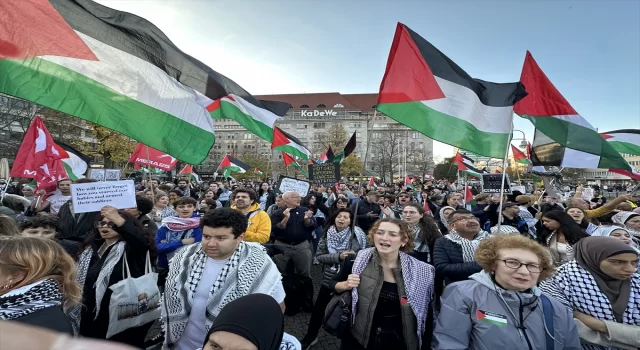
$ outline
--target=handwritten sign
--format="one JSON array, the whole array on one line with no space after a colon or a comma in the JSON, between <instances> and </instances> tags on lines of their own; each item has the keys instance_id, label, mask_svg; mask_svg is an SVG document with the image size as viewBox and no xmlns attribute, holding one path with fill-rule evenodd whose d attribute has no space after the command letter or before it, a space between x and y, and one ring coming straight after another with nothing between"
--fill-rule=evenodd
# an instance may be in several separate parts
<instances>
[{"instance_id":1,"label":"handwritten sign","mask_svg":"<svg viewBox=\"0 0 640 350\"><path fill-rule=\"evenodd\" d=\"M297 192L302 197L306 196L310 189L311 183L307 181L301 180L294 178L281 175L278 179L276 186L276 190L280 193L284 193L290 191Z\"/></svg>"},{"instance_id":2,"label":"handwritten sign","mask_svg":"<svg viewBox=\"0 0 640 350\"><path fill-rule=\"evenodd\" d=\"M504 184L504 190L503 194L511 194L512 192L509 178L508 174L482 174L482 193L500 193L501 189L501 183L503 176L505 177Z\"/></svg>"},{"instance_id":3,"label":"handwritten sign","mask_svg":"<svg viewBox=\"0 0 640 350\"><path fill-rule=\"evenodd\" d=\"M317 184L321 184L328 187L333 186L339 181L340 177L340 164L326 163L321 164L311 164L308 166L309 174L309 178L313 183Z\"/></svg>"},{"instance_id":4,"label":"handwritten sign","mask_svg":"<svg viewBox=\"0 0 640 350\"><path fill-rule=\"evenodd\" d=\"M104 206L109 205L119 209L132 208L136 207L135 190L134 182L131 180L99 182L76 184L72 184L71 188L72 196L72 201L75 213L95 212L101 210Z\"/></svg>"},{"instance_id":5,"label":"handwritten sign","mask_svg":"<svg viewBox=\"0 0 640 350\"><path fill-rule=\"evenodd\" d=\"M105 169L90 169L89 177L92 179L99 181L105 181Z\"/></svg>"}]
</instances>

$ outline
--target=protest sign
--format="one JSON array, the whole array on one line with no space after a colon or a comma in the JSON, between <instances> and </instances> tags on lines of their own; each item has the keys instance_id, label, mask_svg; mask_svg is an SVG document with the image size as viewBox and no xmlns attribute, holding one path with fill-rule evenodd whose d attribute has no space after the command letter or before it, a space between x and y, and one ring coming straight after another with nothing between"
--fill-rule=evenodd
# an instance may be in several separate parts
<instances>
[{"instance_id":1,"label":"protest sign","mask_svg":"<svg viewBox=\"0 0 640 350\"><path fill-rule=\"evenodd\" d=\"M89 174L89 178L99 181L105 181L105 178L106 174L105 169L90 169Z\"/></svg>"},{"instance_id":2,"label":"protest sign","mask_svg":"<svg viewBox=\"0 0 640 350\"><path fill-rule=\"evenodd\" d=\"M482 174L482 193L500 193L501 187L501 182L504 175L505 179L504 186L504 190L503 194L511 194L512 192L509 178L508 174L487 174Z\"/></svg>"},{"instance_id":3,"label":"protest sign","mask_svg":"<svg viewBox=\"0 0 640 350\"><path fill-rule=\"evenodd\" d=\"M276 186L276 192L283 193L289 191L293 191L299 193L302 198L307 195L310 189L311 183L307 181L281 175L278 179Z\"/></svg>"},{"instance_id":4,"label":"protest sign","mask_svg":"<svg viewBox=\"0 0 640 350\"><path fill-rule=\"evenodd\" d=\"M327 187L333 186L339 181L340 177L340 164L328 163L321 164L311 164L308 166L309 174L309 178L313 183L317 184L321 184Z\"/></svg>"},{"instance_id":5,"label":"protest sign","mask_svg":"<svg viewBox=\"0 0 640 350\"><path fill-rule=\"evenodd\" d=\"M522 185L513 185L515 186L511 186L512 191L518 191L525 195L526 191L526 187Z\"/></svg>"},{"instance_id":6,"label":"protest sign","mask_svg":"<svg viewBox=\"0 0 640 350\"><path fill-rule=\"evenodd\" d=\"M96 182L90 183L72 184L71 188L73 208L75 213L95 212L100 211L103 207L108 205L119 209L132 208L136 208L135 189L133 180L124 180L122 181Z\"/></svg>"},{"instance_id":7,"label":"protest sign","mask_svg":"<svg viewBox=\"0 0 640 350\"><path fill-rule=\"evenodd\" d=\"M594 189L592 188L583 188L582 197L582 199L586 201L590 201L595 196L594 193Z\"/></svg>"}]
</instances>

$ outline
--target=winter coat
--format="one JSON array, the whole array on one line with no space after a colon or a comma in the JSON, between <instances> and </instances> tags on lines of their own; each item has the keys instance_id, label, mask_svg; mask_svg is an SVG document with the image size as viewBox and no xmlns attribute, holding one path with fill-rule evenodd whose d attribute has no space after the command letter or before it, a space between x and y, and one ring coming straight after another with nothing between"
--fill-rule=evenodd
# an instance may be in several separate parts
<instances>
[{"instance_id":1,"label":"winter coat","mask_svg":"<svg viewBox=\"0 0 640 350\"><path fill-rule=\"evenodd\" d=\"M63 239L75 239L81 241L93 231L93 224L96 218L99 214L99 212L93 212L73 214L72 211L72 201L69 201L62 205L58 213L60 224L60 234L56 236L56 238Z\"/></svg>"},{"instance_id":2,"label":"winter coat","mask_svg":"<svg viewBox=\"0 0 640 350\"><path fill-rule=\"evenodd\" d=\"M494 283L490 275L485 270L471 276L470 280L457 282L447 286L441 299L441 308L434 333L437 345L436 350L456 349L485 350L507 349L546 350L546 331L552 332L555 350L582 350L576 325L571 312L563 305L552 298L548 298L553 306L553 330L546 330L541 299L541 290L534 286L530 293L502 289ZM518 325L523 318L525 324Z\"/></svg>"},{"instance_id":3,"label":"winter coat","mask_svg":"<svg viewBox=\"0 0 640 350\"><path fill-rule=\"evenodd\" d=\"M368 232L373 223L378 220L381 212L380 204L376 203L370 203L367 199L363 199L358 202L357 217L357 224L364 232ZM372 212L377 215L374 217L369 217L365 214Z\"/></svg>"},{"instance_id":4,"label":"winter coat","mask_svg":"<svg viewBox=\"0 0 640 350\"><path fill-rule=\"evenodd\" d=\"M322 286L331 289L331 282L336 274L341 263L342 262L339 257L341 252L335 253L330 253L328 249L327 240L327 233L328 229L326 229L319 241L316 254L316 257L323 266ZM356 254L360 249L367 248L365 247L360 247L360 245L355 234L351 234L351 246L350 250L353 250ZM356 226L355 230L362 230Z\"/></svg>"},{"instance_id":5,"label":"winter coat","mask_svg":"<svg viewBox=\"0 0 640 350\"><path fill-rule=\"evenodd\" d=\"M248 217L248 226L245 235L244 241L251 242L255 242L263 244L269 240L272 226L270 216L263 210L261 210L258 203L253 203L245 215ZM234 206L231 206L232 209L238 209Z\"/></svg>"},{"instance_id":6,"label":"winter coat","mask_svg":"<svg viewBox=\"0 0 640 350\"><path fill-rule=\"evenodd\" d=\"M30 325L47 329L55 332L64 333L70 336L74 335L72 326L70 320L59 305L54 307L49 307L35 311L24 316L14 319L14 321Z\"/></svg>"},{"instance_id":7,"label":"winter coat","mask_svg":"<svg viewBox=\"0 0 640 350\"><path fill-rule=\"evenodd\" d=\"M155 243L157 247L158 259L157 264L158 268L168 269L170 257L172 257L178 250L183 248L184 246L182 239L189 238L194 238L194 243L199 243L202 239L202 229L198 227L191 229L179 231L172 231L165 224L158 229L155 238ZM175 238L170 241L167 240L170 236ZM193 217L197 217L197 214L193 213ZM179 234L174 234L175 232L179 232Z\"/></svg>"},{"instance_id":8,"label":"winter coat","mask_svg":"<svg viewBox=\"0 0 640 350\"><path fill-rule=\"evenodd\" d=\"M476 262L464 262L463 257L462 249L460 245L445 237L441 237L436 240L434 250L434 256L433 261L436 272L436 276L442 277L447 285L451 283L466 280L472 275L482 270L482 267Z\"/></svg>"}]
</instances>

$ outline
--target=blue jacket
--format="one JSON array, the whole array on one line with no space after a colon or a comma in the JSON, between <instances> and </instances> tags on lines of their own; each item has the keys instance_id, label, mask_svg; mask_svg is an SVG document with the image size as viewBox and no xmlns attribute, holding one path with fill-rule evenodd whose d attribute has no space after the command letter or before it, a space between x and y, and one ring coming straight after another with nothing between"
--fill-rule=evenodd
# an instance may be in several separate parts
<instances>
[{"instance_id":1,"label":"blue jacket","mask_svg":"<svg viewBox=\"0 0 640 350\"><path fill-rule=\"evenodd\" d=\"M200 227L196 228L191 232L182 237L186 230L178 231L171 231L165 224L158 229L155 238L155 243L157 248L158 256L157 267L167 269L168 267L168 262L175 252L183 247L182 238L194 238L196 244L202 240L202 231ZM192 217L199 217L195 213ZM168 242L161 242L166 241Z\"/></svg>"}]
</instances>

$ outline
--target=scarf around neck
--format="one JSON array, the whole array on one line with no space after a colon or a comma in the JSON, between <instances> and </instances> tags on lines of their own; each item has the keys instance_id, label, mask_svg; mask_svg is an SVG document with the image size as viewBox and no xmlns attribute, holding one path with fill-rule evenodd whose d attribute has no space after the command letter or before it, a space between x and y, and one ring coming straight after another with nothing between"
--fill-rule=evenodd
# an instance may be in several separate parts
<instances>
[{"instance_id":1,"label":"scarf around neck","mask_svg":"<svg viewBox=\"0 0 640 350\"><path fill-rule=\"evenodd\" d=\"M337 232L335 225L332 225L327 232L327 248L329 252L333 254L342 252L351 248L351 231L350 227L347 227L341 231ZM355 235L361 249L366 247L367 238L365 234L359 226L355 226Z\"/></svg>"},{"instance_id":2,"label":"scarf around neck","mask_svg":"<svg viewBox=\"0 0 640 350\"><path fill-rule=\"evenodd\" d=\"M200 223L200 217L193 217L187 218L175 217L166 217L162 219L162 225L168 227L172 231L182 231L199 227Z\"/></svg>"},{"instance_id":3,"label":"scarf around neck","mask_svg":"<svg viewBox=\"0 0 640 350\"><path fill-rule=\"evenodd\" d=\"M617 322L622 322L622 317L627 307L631 291L631 279L619 280L610 277L600 269L600 263L611 256L626 253L632 253L637 255L637 253L632 247L617 239L610 237L597 237L594 236L581 239L575 246L575 260L579 265L592 275L601 292L607 297L610 302L615 318Z\"/></svg>"},{"instance_id":4,"label":"scarf around neck","mask_svg":"<svg viewBox=\"0 0 640 350\"><path fill-rule=\"evenodd\" d=\"M62 301L63 295L57 282L52 279L44 279L33 283L13 290L1 296L0 297L0 320L10 320L17 319L30 314L36 311L51 307L62 306Z\"/></svg>"},{"instance_id":5,"label":"scarf around neck","mask_svg":"<svg viewBox=\"0 0 640 350\"><path fill-rule=\"evenodd\" d=\"M445 237L451 241L457 244L461 247L462 251L462 257L464 262L475 262L475 252L477 248L481 241L489 235L489 233L481 229L476 236L471 240L464 238L458 234L455 230L451 230Z\"/></svg>"},{"instance_id":6,"label":"scarf around neck","mask_svg":"<svg viewBox=\"0 0 640 350\"><path fill-rule=\"evenodd\" d=\"M403 280L407 299L417 319L417 332L419 343L419 349L422 345L422 335L425 329L429 304L434 300L433 291L435 271L433 266L416 259L403 252L399 252L400 262ZM360 275L373 258L378 259L376 248L374 247L360 250L357 255L352 268L352 273ZM358 288L353 288L351 292L352 294L352 319L355 323L358 297Z\"/></svg>"},{"instance_id":7,"label":"scarf around neck","mask_svg":"<svg viewBox=\"0 0 640 350\"><path fill-rule=\"evenodd\" d=\"M219 274L209 293L206 310L198 310L205 313L205 330L208 331L224 306L230 302L242 296L257 293L271 295L281 279L281 274L266 252L265 248L258 243L241 242ZM197 286L201 279L208 256L202 249L202 243L197 243L186 247L178 252L171 261L162 303L162 319L165 336L164 349L174 349L178 341L185 329L189 319Z\"/></svg>"}]
</instances>

